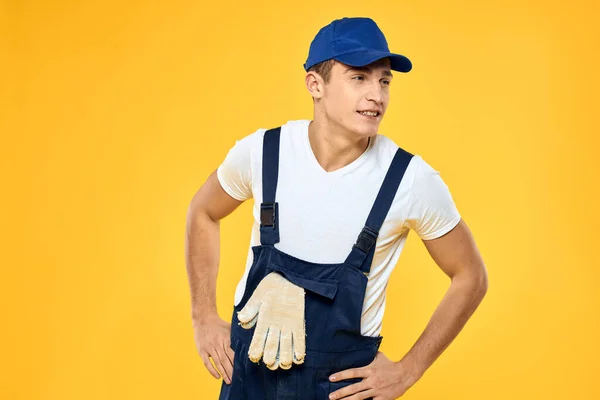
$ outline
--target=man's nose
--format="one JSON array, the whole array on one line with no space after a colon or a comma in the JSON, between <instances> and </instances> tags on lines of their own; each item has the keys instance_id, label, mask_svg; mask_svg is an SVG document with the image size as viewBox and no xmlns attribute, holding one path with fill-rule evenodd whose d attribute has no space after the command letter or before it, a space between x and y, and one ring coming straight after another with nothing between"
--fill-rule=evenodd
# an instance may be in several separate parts
<instances>
[{"instance_id":1,"label":"man's nose","mask_svg":"<svg viewBox=\"0 0 600 400\"><path fill-rule=\"evenodd\" d=\"M369 88L367 95L367 99L376 102L380 106L383 102L384 96L383 89L380 82L376 81L376 82L370 85Z\"/></svg>"}]
</instances>

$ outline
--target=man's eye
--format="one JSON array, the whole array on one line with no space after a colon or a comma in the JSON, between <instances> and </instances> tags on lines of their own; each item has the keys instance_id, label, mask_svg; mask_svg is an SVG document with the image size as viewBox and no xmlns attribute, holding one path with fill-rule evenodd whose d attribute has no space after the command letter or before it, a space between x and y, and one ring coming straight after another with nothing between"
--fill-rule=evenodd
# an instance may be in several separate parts
<instances>
[{"instance_id":1,"label":"man's eye","mask_svg":"<svg viewBox=\"0 0 600 400\"><path fill-rule=\"evenodd\" d=\"M389 85L392 83L388 80L385 80L381 82L385 83L383 84Z\"/></svg>"},{"instance_id":2,"label":"man's eye","mask_svg":"<svg viewBox=\"0 0 600 400\"><path fill-rule=\"evenodd\" d=\"M352 78L355 79L359 79L363 80L365 78L362 76L356 76Z\"/></svg>"}]
</instances>

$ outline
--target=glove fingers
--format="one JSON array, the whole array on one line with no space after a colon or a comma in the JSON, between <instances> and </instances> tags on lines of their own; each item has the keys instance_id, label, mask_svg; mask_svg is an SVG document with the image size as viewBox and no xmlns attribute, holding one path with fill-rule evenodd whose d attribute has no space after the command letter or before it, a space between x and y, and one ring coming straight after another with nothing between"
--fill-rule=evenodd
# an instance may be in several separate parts
<instances>
[{"instance_id":1,"label":"glove fingers","mask_svg":"<svg viewBox=\"0 0 600 400\"><path fill-rule=\"evenodd\" d=\"M252 319L248 322L240 322L239 325L246 329L250 329L255 325L258 320L258 314L256 314L253 319ZM238 320L239 318L239 313L238 315Z\"/></svg>"},{"instance_id":2,"label":"glove fingers","mask_svg":"<svg viewBox=\"0 0 600 400\"><path fill-rule=\"evenodd\" d=\"M264 351L264 355L263 359L265 363L268 368L274 370L278 368L279 364L279 353L280 331L279 327L275 326L271 326L266 340Z\"/></svg>"},{"instance_id":3,"label":"glove fingers","mask_svg":"<svg viewBox=\"0 0 600 400\"><path fill-rule=\"evenodd\" d=\"M279 347L279 366L283 369L287 369L291 368L293 359L292 334L291 329L284 327L281 331Z\"/></svg>"},{"instance_id":4,"label":"glove fingers","mask_svg":"<svg viewBox=\"0 0 600 400\"><path fill-rule=\"evenodd\" d=\"M304 324L302 329L294 331L292 335L293 359L294 363L298 364L302 364L304 361L306 349L305 348L305 337Z\"/></svg>"},{"instance_id":5,"label":"glove fingers","mask_svg":"<svg viewBox=\"0 0 600 400\"><path fill-rule=\"evenodd\" d=\"M266 339L267 339L268 327L263 321L260 317L253 335L251 343L249 347L248 355L250 360L257 364L263 355Z\"/></svg>"},{"instance_id":6,"label":"glove fingers","mask_svg":"<svg viewBox=\"0 0 600 400\"><path fill-rule=\"evenodd\" d=\"M280 280L283 279L279 274L272 272L263 278L255 289L247 303L237 315L241 326L246 329L252 328L257 323L256 318L262 305L263 300L267 297L269 292L277 289L281 285Z\"/></svg>"},{"instance_id":7,"label":"glove fingers","mask_svg":"<svg viewBox=\"0 0 600 400\"><path fill-rule=\"evenodd\" d=\"M257 321L256 321L261 304L262 300L261 296L256 296L256 291L237 315L239 320L242 327L248 329L254 326Z\"/></svg>"}]
</instances>

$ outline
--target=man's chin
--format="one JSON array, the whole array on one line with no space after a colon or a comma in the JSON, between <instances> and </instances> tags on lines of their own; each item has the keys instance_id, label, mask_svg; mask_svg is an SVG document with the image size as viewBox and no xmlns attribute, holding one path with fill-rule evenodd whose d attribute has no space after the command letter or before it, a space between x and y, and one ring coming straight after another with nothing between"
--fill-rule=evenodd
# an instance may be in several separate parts
<instances>
[{"instance_id":1,"label":"man's chin","mask_svg":"<svg viewBox=\"0 0 600 400\"><path fill-rule=\"evenodd\" d=\"M365 137L377 135L379 128L379 123L376 124L360 124L355 127L354 131L360 135Z\"/></svg>"}]
</instances>

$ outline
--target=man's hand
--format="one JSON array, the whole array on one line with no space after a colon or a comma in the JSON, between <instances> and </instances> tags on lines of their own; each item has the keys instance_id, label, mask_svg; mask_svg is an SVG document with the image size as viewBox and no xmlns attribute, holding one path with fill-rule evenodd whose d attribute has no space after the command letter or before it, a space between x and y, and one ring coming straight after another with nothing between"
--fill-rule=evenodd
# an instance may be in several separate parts
<instances>
[{"instance_id":1,"label":"man's hand","mask_svg":"<svg viewBox=\"0 0 600 400\"><path fill-rule=\"evenodd\" d=\"M195 339L196 346L199 354L203 360L204 364L213 377L217 379L222 377L227 384L230 384L233 371L234 352L230 346L230 323L228 323L217 316L212 316L194 323ZM210 358L212 358L216 368L211 364Z\"/></svg>"},{"instance_id":2,"label":"man's hand","mask_svg":"<svg viewBox=\"0 0 600 400\"><path fill-rule=\"evenodd\" d=\"M388 359L382 352L378 352L373 362L364 367L345 370L331 375L329 380L337 382L353 378L364 378L361 382L353 384L331 393L329 399L336 399L355 400L373 398L373 400L391 400L396 399L403 395L416 381L411 372L402 362L394 362Z\"/></svg>"}]
</instances>

